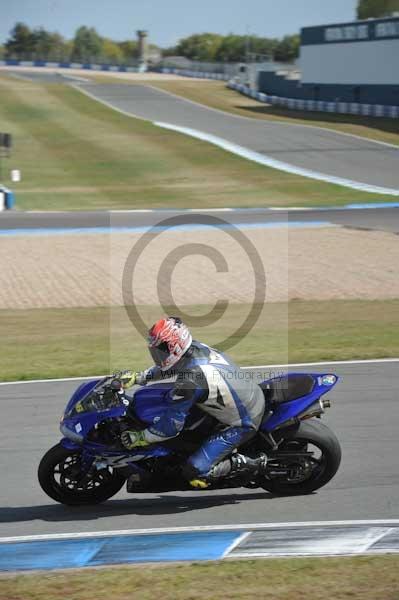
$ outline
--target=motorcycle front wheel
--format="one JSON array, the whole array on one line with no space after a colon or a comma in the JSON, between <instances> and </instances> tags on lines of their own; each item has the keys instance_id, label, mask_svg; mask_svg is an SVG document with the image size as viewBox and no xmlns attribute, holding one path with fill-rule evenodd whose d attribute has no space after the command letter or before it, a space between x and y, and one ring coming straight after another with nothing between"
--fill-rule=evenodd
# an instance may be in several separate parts
<instances>
[{"instance_id":1,"label":"motorcycle front wheel","mask_svg":"<svg viewBox=\"0 0 399 600\"><path fill-rule=\"evenodd\" d=\"M40 485L44 492L55 501L68 505L88 505L101 503L115 495L122 487L126 479L116 470L109 468L102 469L86 475L82 473L80 465L80 453L67 450L58 443L46 453L41 460L38 469L38 477Z\"/></svg>"},{"instance_id":2,"label":"motorcycle front wheel","mask_svg":"<svg viewBox=\"0 0 399 600\"><path fill-rule=\"evenodd\" d=\"M327 484L335 476L341 461L341 448L338 440L333 432L318 420L313 419L302 422L294 436L282 442L277 451L268 454L268 465L266 474L259 479L259 485L264 489L274 494L283 496L309 494Z\"/></svg>"}]
</instances>

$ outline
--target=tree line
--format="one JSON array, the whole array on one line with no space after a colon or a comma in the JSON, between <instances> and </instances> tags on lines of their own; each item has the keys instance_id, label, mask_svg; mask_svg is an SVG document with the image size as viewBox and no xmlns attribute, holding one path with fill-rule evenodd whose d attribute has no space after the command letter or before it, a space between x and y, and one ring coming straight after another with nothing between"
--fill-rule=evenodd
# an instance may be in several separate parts
<instances>
[{"instance_id":1,"label":"tree line","mask_svg":"<svg viewBox=\"0 0 399 600\"><path fill-rule=\"evenodd\" d=\"M112 63L121 64L138 59L138 43L134 40L116 42L108 38L101 37L93 27L82 26L77 29L72 40L68 40L56 32L49 32L43 28L39 28L31 30L25 23L18 22L10 32L10 36L5 43L2 52L4 58L11 58L25 60L67 61L78 62L87 62L96 60ZM155 48L151 44L150 48Z\"/></svg>"},{"instance_id":2,"label":"tree line","mask_svg":"<svg viewBox=\"0 0 399 600\"><path fill-rule=\"evenodd\" d=\"M77 29L72 40L68 40L56 32L50 32L42 28L30 29L26 24L19 22L14 26L7 41L0 49L0 57L30 60L35 59L61 61L84 62L95 61L122 64L135 61L138 57L138 43L134 40L116 41L100 36L93 27L82 26ZM194 61L211 62L240 62L249 59L261 60L270 59L281 62L291 62L299 55L300 35L288 35L280 39L246 35L202 33L191 35L182 39L174 46L166 49L160 49L150 44L150 49L159 51L163 57L174 56L181 56ZM357 18L362 19L388 16L399 9L399 0L358 0L357 9Z\"/></svg>"},{"instance_id":3,"label":"tree line","mask_svg":"<svg viewBox=\"0 0 399 600\"><path fill-rule=\"evenodd\" d=\"M399 11L399 0L359 0L357 8L357 18L362 19L385 17L391 15L394 11Z\"/></svg>"},{"instance_id":4,"label":"tree line","mask_svg":"<svg viewBox=\"0 0 399 600\"><path fill-rule=\"evenodd\" d=\"M241 35L229 34L225 36L213 33L193 34L183 39L174 47L163 50L164 56L174 55L182 56L195 61L214 62L237 62L244 61L248 58L258 60L274 60L284 62L290 62L299 56L300 35L288 35L281 39L269 38L252 35Z\"/></svg>"},{"instance_id":5,"label":"tree line","mask_svg":"<svg viewBox=\"0 0 399 600\"><path fill-rule=\"evenodd\" d=\"M77 29L72 40L67 40L57 32L49 32L43 28L31 29L24 23L19 22L14 26L3 48L3 57L24 60L36 60L84 62L95 61L113 62L117 64L121 64L138 59L138 44L136 40L116 41L100 36L93 27L82 26ZM267 58L283 62L295 60L299 53L300 40L298 35L287 36L280 40L255 36L243 36L231 34L225 36L212 33L195 34L180 40L176 46L158 50L162 57L181 56L193 60L209 62L238 62L249 58L261 60ZM150 49L157 50L156 46L150 44Z\"/></svg>"}]
</instances>

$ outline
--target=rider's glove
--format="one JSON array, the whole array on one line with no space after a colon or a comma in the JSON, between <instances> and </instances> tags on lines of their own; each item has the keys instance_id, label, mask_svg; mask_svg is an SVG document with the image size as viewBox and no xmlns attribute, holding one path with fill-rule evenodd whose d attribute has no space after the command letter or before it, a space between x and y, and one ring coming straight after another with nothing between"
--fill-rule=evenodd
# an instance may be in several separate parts
<instances>
[{"instance_id":1,"label":"rider's glove","mask_svg":"<svg viewBox=\"0 0 399 600\"><path fill-rule=\"evenodd\" d=\"M128 389L134 385L137 381L137 373L132 371L127 370L121 373L119 378L122 384L123 389Z\"/></svg>"},{"instance_id":2,"label":"rider's glove","mask_svg":"<svg viewBox=\"0 0 399 600\"><path fill-rule=\"evenodd\" d=\"M132 449L136 447L141 447L148 446L149 442L146 441L144 437L144 431L131 431L125 430L121 435L121 441L124 446L128 449Z\"/></svg>"}]
</instances>

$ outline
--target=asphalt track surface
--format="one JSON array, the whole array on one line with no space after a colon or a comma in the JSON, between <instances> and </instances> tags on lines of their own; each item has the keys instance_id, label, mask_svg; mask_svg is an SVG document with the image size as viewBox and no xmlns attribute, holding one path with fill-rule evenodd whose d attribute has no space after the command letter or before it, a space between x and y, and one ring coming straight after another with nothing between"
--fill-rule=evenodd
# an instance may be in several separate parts
<instances>
[{"instance_id":1,"label":"asphalt track surface","mask_svg":"<svg viewBox=\"0 0 399 600\"><path fill-rule=\"evenodd\" d=\"M231 115L224 112L211 109L146 85L106 84L80 83L79 87L98 99L134 116L157 122L161 122L197 130L220 138L280 161L302 168L371 185L399 189L399 172L398 168L399 148L352 136L345 135L322 128L263 121Z\"/></svg>"},{"instance_id":2,"label":"asphalt track surface","mask_svg":"<svg viewBox=\"0 0 399 600\"><path fill-rule=\"evenodd\" d=\"M75 381L9 385L0 386L0 402L2 418L2 434L0 444L0 537L50 533L104 531L161 527L263 523L373 519L394 519L399 517L399 475L397 466L399 449L399 414L397 404L397 379L399 364L386 362L294 368L295 371L334 372L343 377L330 395L333 404L322 420L335 431L342 445L343 453L342 465L337 475L326 487L311 495L293 498L274 498L262 490L239 489L230 491L177 492L160 495L153 494L132 496L122 491L114 498L100 506L80 508L65 507L54 502L41 491L36 478L38 462L46 450L59 440L58 422L68 398L79 382ZM261 371L265 378L270 376L270 368ZM279 374L281 369L274 369L272 374Z\"/></svg>"},{"instance_id":3,"label":"asphalt track surface","mask_svg":"<svg viewBox=\"0 0 399 600\"><path fill-rule=\"evenodd\" d=\"M218 137L261 154L297 167L370 185L385 187L395 189L399 189L399 172L398 167L399 147L349 135L345 135L326 129L308 126L287 124L282 122L265 122L251 118L236 116L195 103L148 85L109 84L85 83L82 78L70 76L64 72L25 71L16 69L7 73L19 78L48 83L52 82L73 81L83 90L100 100L131 115L152 121L161 122L192 129Z\"/></svg>"},{"instance_id":4,"label":"asphalt track surface","mask_svg":"<svg viewBox=\"0 0 399 600\"><path fill-rule=\"evenodd\" d=\"M233 210L229 212L211 210L199 213L206 224L208 215L217 217L229 223L242 224L262 224L292 222L310 223L315 222L326 222L354 228L390 231L399 234L399 206L374 209L339 209L274 211L266 209L251 209ZM130 227L151 226L161 224L167 218L184 214L189 220L191 212L175 210L156 210L147 212L134 211L130 212L119 211L109 212L104 211L72 212L37 212L5 211L0 214L0 230L33 229L40 228L47 229L58 228L56 229L107 227Z\"/></svg>"}]
</instances>

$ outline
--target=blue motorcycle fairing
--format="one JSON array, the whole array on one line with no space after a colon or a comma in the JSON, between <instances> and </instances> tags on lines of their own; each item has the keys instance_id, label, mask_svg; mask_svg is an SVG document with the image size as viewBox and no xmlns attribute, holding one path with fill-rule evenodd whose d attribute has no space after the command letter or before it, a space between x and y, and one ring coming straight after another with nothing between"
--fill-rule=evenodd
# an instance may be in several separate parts
<instances>
[{"instance_id":1,"label":"blue motorcycle fairing","mask_svg":"<svg viewBox=\"0 0 399 600\"><path fill-rule=\"evenodd\" d=\"M77 443L66 437L65 437L61 439L60 444L62 447L68 450L75 451L80 451L81 449L81 445Z\"/></svg>"},{"instance_id":2,"label":"blue motorcycle fairing","mask_svg":"<svg viewBox=\"0 0 399 600\"><path fill-rule=\"evenodd\" d=\"M156 417L160 417L167 409L167 397L173 388L174 382L164 383L166 382L147 385L146 387L142 387L136 390L132 399L132 406L135 413L141 421L148 425L152 425Z\"/></svg>"},{"instance_id":3,"label":"blue motorcycle fairing","mask_svg":"<svg viewBox=\"0 0 399 600\"><path fill-rule=\"evenodd\" d=\"M149 449L139 448L130 451L126 450L112 450L107 446L93 442L88 441L87 437L90 431L100 422L111 418L119 418L125 416L126 412L127 406L121 402L120 406L114 407L96 412L88 411L78 413L71 416L67 416L69 412L73 409L75 405L91 393L95 387L107 379L107 378L85 382L76 389L68 403L61 423L62 433L66 436L60 442L63 447L69 450L76 450L83 451L85 455L93 457L97 456L101 456L109 458L122 457L132 459L141 457L164 456L170 454L170 450L162 446L153 446ZM148 392L145 401L139 403L143 406L149 404L150 414L147 421L151 424L153 419L152 414L156 415L157 408L150 405ZM165 410L165 403L161 400L159 408ZM163 392L162 397L166 393L165 384L160 386ZM168 390L172 389L171 384L167 384ZM67 437L70 431L72 439ZM151 386L145 390L150 391Z\"/></svg>"},{"instance_id":4,"label":"blue motorcycle fairing","mask_svg":"<svg viewBox=\"0 0 399 600\"><path fill-rule=\"evenodd\" d=\"M70 417L65 416L61 424L75 436L80 438L80 444L74 439L64 438L61 442L62 446L70 450L81 450L88 457L120 458L130 460L169 455L173 451L161 445L153 445L146 448L137 448L131 451L117 450L112 450L108 446L88 441L87 436L96 424L109 418L116 418L123 417L126 413L126 406L121 402L120 406L96 412L82 412ZM336 375L334 382L329 384L323 383L323 379L331 374L309 374L314 378L315 384L310 394L279 405L274 410L273 414L261 424L261 429L267 432L271 432L291 419L297 417L305 411L323 395L332 389L339 379ZM173 382L166 382L146 386L136 390L131 401L135 412L141 421L149 425L153 423L154 418L160 416L167 408L167 395L173 388ZM72 409L74 405L92 391L102 380L95 380L80 385L74 393L67 406L66 413ZM274 380L270 379L263 383L268 383Z\"/></svg>"},{"instance_id":5,"label":"blue motorcycle fairing","mask_svg":"<svg viewBox=\"0 0 399 600\"><path fill-rule=\"evenodd\" d=\"M119 407L114 407L110 409L96 412L84 412L68 417L64 417L61 425L62 429L66 429L72 432L73 436L77 439L78 437L83 441L96 424L107 419L114 418L119 418L125 416L126 412L126 406L122 405ZM65 431L63 431L63 432L65 436Z\"/></svg>"},{"instance_id":6,"label":"blue motorcycle fairing","mask_svg":"<svg viewBox=\"0 0 399 600\"><path fill-rule=\"evenodd\" d=\"M137 448L131 451L116 450L112 450L101 444L97 444L85 441L84 446L84 452L94 457L95 456L113 457L122 456L128 457L133 459L139 456L145 457L166 456L171 453L169 449L161 446L157 447L151 447L151 449ZM61 439L60 443L65 449L75 451L81 451L83 446L65 437Z\"/></svg>"},{"instance_id":7,"label":"blue motorcycle fairing","mask_svg":"<svg viewBox=\"0 0 399 600\"><path fill-rule=\"evenodd\" d=\"M264 420L261 426L261 430L271 432L285 422L293 418L297 417L313 404L318 401L320 397L330 391L335 386L340 378L334 374L335 380L332 384L324 384L321 380L333 374L329 373L322 374L318 373L310 373L316 383L311 393L288 402L279 405L274 410L272 415ZM263 382L265 384L273 382L272 378ZM290 373L290 375L298 375L295 373ZM276 379L281 380L281 378L273 378Z\"/></svg>"},{"instance_id":8,"label":"blue motorcycle fairing","mask_svg":"<svg viewBox=\"0 0 399 600\"><path fill-rule=\"evenodd\" d=\"M69 413L73 408L76 404L78 402L88 395L100 382L105 381L106 378L102 379L92 380L85 382L78 386L78 387L74 392L71 397L67 405L65 410L65 414Z\"/></svg>"}]
</instances>

